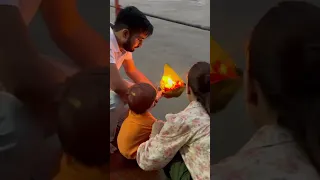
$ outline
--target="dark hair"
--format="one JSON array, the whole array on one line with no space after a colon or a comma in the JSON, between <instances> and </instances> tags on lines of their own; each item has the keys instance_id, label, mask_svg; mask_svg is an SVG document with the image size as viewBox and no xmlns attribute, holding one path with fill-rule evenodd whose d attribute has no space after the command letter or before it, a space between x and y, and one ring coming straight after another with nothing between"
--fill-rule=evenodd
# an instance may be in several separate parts
<instances>
[{"instance_id":1,"label":"dark hair","mask_svg":"<svg viewBox=\"0 0 320 180\"><path fill-rule=\"evenodd\" d=\"M151 36L153 32L153 26L144 14L140 10L133 6L128 6L120 11L117 16L115 22L113 26L114 31L119 31L123 29L127 29L133 34L140 33L144 33L148 36Z\"/></svg>"},{"instance_id":2,"label":"dark hair","mask_svg":"<svg viewBox=\"0 0 320 180\"><path fill-rule=\"evenodd\" d=\"M156 91L154 87L149 84L145 83L136 83L138 84L134 84L128 91L128 105L130 109L131 110L135 113L138 114L142 114L146 112L151 106L155 100L156 96Z\"/></svg>"},{"instance_id":3,"label":"dark hair","mask_svg":"<svg viewBox=\"0 0 320 180\"><path fill-rule=\"evenodd\" d=\"M319 69L320 65L320 8L305 2L284 2L273 8L262 18L253 31L249 48L249 76L258 82L264 95L271 108L278 112L279 116L278 120L278 124L292 132L296 140L299 144L307 153L311 161L320 173L320 73Z\"/></svg>"},{"instance_id":4,"label":"dark hair","mask_svg":"<svg viewBox=\"0 0 320 180\"><path fill-rule=\"evenodd\" d=\"M107 164L109 161L109 148L110 144L108 143L109 135L109 123L110 115L108 107L109 107L109 68L102 68L79 73L67 80L65 89L63 92L61 103L59 109L59 114L58 133L64 152L76 159L78 161L88 166L101 166Z\"/></svg>"},{"instance_id":5,"label":"dark hair","mask_svg":"<svg viewBox=\"0 0 320 180\"><path fill-rule=\"evenodd\" d=\"M188 76L188 85L191 89L196 97L198 102L202 103L201 104L208 114L210 114L210 64L206 62L197 62L197 63L193 65L189 71Z\"/></svg>"}]
</instances>

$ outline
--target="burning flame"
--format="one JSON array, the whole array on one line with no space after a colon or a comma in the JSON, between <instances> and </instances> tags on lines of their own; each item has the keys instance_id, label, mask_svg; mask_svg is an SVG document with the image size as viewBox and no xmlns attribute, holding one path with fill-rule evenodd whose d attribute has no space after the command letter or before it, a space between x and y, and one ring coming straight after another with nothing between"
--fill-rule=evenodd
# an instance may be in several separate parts
<instances>
[{"instance_id":1,"label":"burning flame","mask_svg":"<svg viewBox=\"0 0 320 180\"><path fill-rule=\"evenodd\" d=\"M179 80L175 81L169 76L165 76L165 74L162 78L161 83L164 91L169 91L177 89L181 87L183 87L184 84L180 81Z\"/></svg>"},{"instance_id":2,"label":"burning flame","mask_svg":"<svg viewBox=\"0 0 320 180\"><path fill-rule=\"evenodd\" d=\"M167 76L163 76L162 78L164 85L165 88L170 88L170 89L175 86L176 83L173 81L171 77Z\"/></svg>"},{"instance_id":3,"label":"burning flame","mask_svg":"<svg viewBox=\"0 0 320 180\"><path fill-rule=\"evenodd\" d=\"M165 64L164 68L164 72L160 82L160 88L163 92L167 94L168 95L169 93L171 97L179 97L184 90L185 86L184 82L183 81L175 71L167 64Z\"/></svg>"},{"instance_id":4,"label":"burning flame","mask_svg":"<svg viewBox=\"0 0 320 180\"><path fill-rule=\"evenodd\" d=\"M236 66L231 58L218 44L211 36L210 50L211 52L210 62L211 66L210 73L210 79L212 84L216 83L223 80L233 78L237 78L238 76L237 72L236 71Z\"/></svg>"}]
</instances>

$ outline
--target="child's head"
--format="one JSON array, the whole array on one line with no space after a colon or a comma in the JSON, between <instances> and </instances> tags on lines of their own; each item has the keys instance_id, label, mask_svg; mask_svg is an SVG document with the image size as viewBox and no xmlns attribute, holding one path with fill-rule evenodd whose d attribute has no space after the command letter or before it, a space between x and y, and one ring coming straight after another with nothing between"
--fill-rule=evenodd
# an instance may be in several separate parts
<instances>
[{"instance_id":1,"label":"child's head","mask_svg":"<svg viewBox=\"0 0 320 180\"><path fill-rule=\"evenodd\" d=\"M210 64L206 62L197 62L197 63L193 65L189 71L188 75L187 90L188 97L190 101L196 100L201 103L207 112L208 113L210 113Z\"/></svg>"},{"instance_id":2,"label":"child's head","mask_svg":"<svg viewBox=\"0 0 320 180\"><path fill-rule=\"evenodd\" d=\"M107 164L109 160L109 142L108 144L109 136L109 109L108 111L109 103L109 68L101 68L101 69L83 72L77 74L67 80L65 88L59 109L59 118L58 133L63 149L66 154L71 156L78 161L88 166L101 166Z\"/></svg>"},{"instance_id":3,"label":"child's head","mask_svg":"<svg viewBox=\"0 0 320 180\"><path fill-rule=\"evenodd\" d=\"M155 88L149 84L145 83L137 83L130 87L130 88L128 91L128 105L131 111L132 111L137 114L142 114L146 112L152 107L154 106L154 104L156 97L157 93Z\"/></svg>"}]
</instances>

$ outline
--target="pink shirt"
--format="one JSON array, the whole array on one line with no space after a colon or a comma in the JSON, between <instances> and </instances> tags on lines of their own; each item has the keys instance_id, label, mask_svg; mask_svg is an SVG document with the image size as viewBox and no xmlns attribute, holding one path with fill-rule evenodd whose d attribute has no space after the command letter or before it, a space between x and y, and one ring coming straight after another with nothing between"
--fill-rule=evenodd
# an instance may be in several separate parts
<instances>
[{"instance_id":1,"label":"pink shirt","mask_svg":"<svg viewBox=\"0 0 320 180\"><path fill-rule=\"evenodd\" d=\"M296 144L290 132L278 126L265 126L256 132L252 139L234 156L226 159L219 163L211 167L211 177L215 180L320 180L319 176L314 168L311 164L306 155Z\"/></svg>"},{"instance_id":2,"label":"pink shirt","mask_svg":"<svg viewBox=\"0 0 320 180\"><path fill-rule=\"evenodd\" d=\"M185 110L177 114L166 114L166 121L160 133L139 146L136 159L140 167L145 170L156 170L165 167L179 151L191 175L194 180L210 180L210 118L199 102L194 101L190 103Z\"/></svg>"}]
</instances>

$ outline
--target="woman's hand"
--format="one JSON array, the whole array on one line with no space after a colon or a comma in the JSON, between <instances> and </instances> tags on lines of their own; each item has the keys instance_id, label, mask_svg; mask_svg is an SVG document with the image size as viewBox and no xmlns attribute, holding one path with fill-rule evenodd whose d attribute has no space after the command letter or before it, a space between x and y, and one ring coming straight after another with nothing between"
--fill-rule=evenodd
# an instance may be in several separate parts
<instances>
[{"instance_id":1,"label":"woman's hand","mask_svg":"<svg viewBox=\"0 0 320 180\"><path fill-rule=\"evenodd\" d=\"M153 123L152 130L150 137L150 138L154 137L158 134L159 134L161 130L164 125L165 122L161 120L157 120L157 121Z\"/></svg>"}]
</instances>

